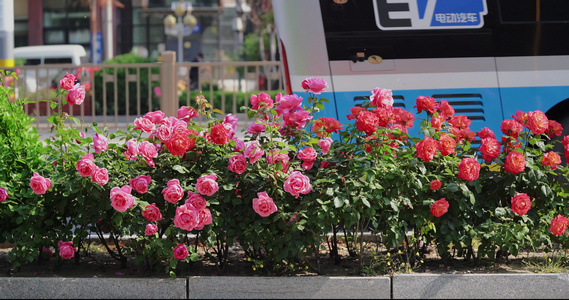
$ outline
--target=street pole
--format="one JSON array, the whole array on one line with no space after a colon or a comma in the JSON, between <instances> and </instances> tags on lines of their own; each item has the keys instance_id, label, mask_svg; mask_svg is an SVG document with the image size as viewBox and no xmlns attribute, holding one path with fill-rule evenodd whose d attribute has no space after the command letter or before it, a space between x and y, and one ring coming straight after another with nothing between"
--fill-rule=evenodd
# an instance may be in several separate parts
<instances>
[{"instance_id":1,"label":"street pole","mask_svg":"<svg viewBox=\"0 0 569 300\"><path fill-rule=\"evenodd\" d=\"M183 55L184 57L183 48L183 40L184 34L183 30L184 30L181 16L179 16L177 17L178 21L176 25L177 26L178 40L178 53L177 51L178 58L178 62L181 63L183 62Z\"/></svg>"},{"instance_id":2,"label":"street pole","mask_svg":"<svg viewBox=\"0 0 569 300\"><path fill-rule=\"evenodd\" d=\"M5 67L10 68L14 67L15 63L13 54L14 42L14 0L0 0L0 67Z\"/></svg>"},{"instance_id":3,"label":"street pole","mask_svg":"<svg viewBox=\"0 0 569 300\"><path fill-rule=\"evenodd\" d=\"M108 61L114 57L114 53L113 22L113 0L107 0L105 8L105 24L104 28L105 42L104 44L105 48L105 60Z\"/></svg>"},{"instance_id":4,"label":"street pole","mask_svg":"<svg viewBox=\"0 0 569 300\"><path fill-rule=\"evenodd\" d=\"M98 30L97 13L97 0L92 0L91 5L91 55L92 63L95 64L98 62L97 59L97 51L98 47L97 34Z\"/></svg>"}]
</instances>

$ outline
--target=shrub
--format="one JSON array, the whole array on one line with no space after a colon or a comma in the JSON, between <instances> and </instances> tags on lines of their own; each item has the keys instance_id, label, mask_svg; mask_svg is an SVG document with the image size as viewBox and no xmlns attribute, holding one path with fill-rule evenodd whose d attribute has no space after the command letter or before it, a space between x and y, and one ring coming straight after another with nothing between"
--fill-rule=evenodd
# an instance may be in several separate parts
<instances>
[{"instance_id":1,"label":"shrub","mask_svg":"<svg viewBox=\"0 0 569 300\"><path fill-rule=\"evenodd\" d=\"M486 127L477 133L470 130L470 122L465 116L457 115L447 102L425 97L417 98L418 112L427 114L420 122L422 137L412 137L406 132L416 121L410 112L394 107L390 89L373 89L369 103L351 109L351 124L340 124L336 119L318 116L327 100L316 97L327 83L311 77L304 82L308 96L305 102L298 95L270 95L263 92L251 95L246 117L253 120L242 140L235 136L238 119L233 114L217 117L219 112L202 93L195 96L191 106L181 106L175 117L152 111L137 119L126 130L110 134L94 125L84 129L95 133L93 137L64 125L78 120L63 113L60 108L67 103L67 90L61 89L48 103L60 113L50 118L53 135L42 143L35 132L19 128L6 134L25 147L30 158L28 164L8 164L10 174L0 182L11 196L1 205L0 213L17 221L2 236L18 245L11 255L15 266L30 260L43 246L59 249L59 259L80 258L73 245L79 245L89 232L96 232L111 255L124 265L128 254L134 254L135 261L149 270L162 267L174 277L179 275L178 264L198 260L197 247L200 242L209 253L200 259L214 259L222 269L226 266L230 247L236 242L240 243L254 266L263 266L270 272L283 272L300 267L319 268L310 264L308 258L318 257L326 234L332 230L331 255L338 261L337 231L353 232L347 245L364 265L364 231L380 232L386 249L404 248L404 264L410 268L419 264L424 245L435 244L443 258L448 259L451 253L468 259L495 258L497 252L517 254L521 248L567 246L567 168L552 150L551 138L562 133L559 125L546 119L541 111L520 112L503 122L501 141ZM3 99L11 111L3 116L8 128L31 123L17 105L10 105L5 87ZM10 148L0 148L2 160L14 158ZM119 242L124 236L134 236L130 244L124 247ZM565 160L569 155L569 137L564 137ZM189 245L189 233L198 235L196 244ZM481 139L480 148L471 147L474 139ZM205 124L193 121L199 117L207 119ZM25 186L30 179L38 185ZM8 180L18 175L19 181Z\"/></svg>"}]
</instances>

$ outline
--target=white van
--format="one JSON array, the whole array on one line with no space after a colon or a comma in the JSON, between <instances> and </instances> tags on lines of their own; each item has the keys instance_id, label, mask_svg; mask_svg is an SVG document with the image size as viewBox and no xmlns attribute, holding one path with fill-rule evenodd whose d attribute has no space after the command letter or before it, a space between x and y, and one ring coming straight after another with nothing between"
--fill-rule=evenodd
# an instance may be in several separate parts
<instances>
[{"instance_id":1,"label":"white van","mask_svg":"<svg viewBox=\"0 0 569 300\"><path fill-rule=\"evenodd\" d=\"M14 49L13 53L15 59L26 59L24 65L62 64L69 64L80 65L87 54L83 46L79 45L65 44L67 45L48 45L34 46L18 47Z\"/></svg>"},{"instance_id":2,"label":"white van","mask_svg":"<svg viewBox=\"0 0 569 300\"><path fill-rule=\"evenodd\" d=\"M67 44L63 45L49 45L16 47L13 52L17 64L22 64L24 67L19 77L25 82L27 92L34 93L39 89L42 90L54 85L58 82L58 78L63 76L67 72L73 72L76 70L68 69L64 70L56 68L50 68L43 66L56 64L60 65L67 64L78 66L87 62L87 54L85 48L80 45ZM26 66L38 66L38 68L26 68Z\"/></svg>"}]
</instances>

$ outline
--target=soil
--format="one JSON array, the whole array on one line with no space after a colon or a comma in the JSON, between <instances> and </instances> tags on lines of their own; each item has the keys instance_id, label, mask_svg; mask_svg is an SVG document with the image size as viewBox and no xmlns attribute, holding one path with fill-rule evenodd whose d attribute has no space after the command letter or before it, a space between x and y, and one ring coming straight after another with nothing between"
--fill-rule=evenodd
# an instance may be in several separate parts
<instances>
[{"instance_id":1,"label":"soil","mask_svg":"<svg viewBox=\"0 0 569 300\"><path fill-rule=\"evenodd\" d=\"M239 245L231 247L229 253L229 263L222 269L212 262L204 258L205 251L199 246L200 261L188 264L179 265L177 273L178 277L185 276L315 276L319 275L330 276L382 276L397 273L426 273L439 274L448 273L452 274L461 273L525 273L548 272L568 272L567 255L553 256L553 262L547 258L543 252L524 252L517 256L501 257L495 260L483 259L477 262L454 259L443 261L435 249L427 246L421 257L417 259L418 265L412 268L407 268L405 256L396 250L388 254L371 241L366 244L363 269L356 255L350 256L344 244L341 240L339 246L340 260L336 262L331 257L328 251L322 251L318 263L315 258L308 260L304 269L285 272L276 272L256 266L246 258L245 253ZM120 277L127 278L147 277L164 278L170 278L163 267L160 271L146 271L135 265L133 257L128 259L126 268L121 267L119 262L111 257L100 245L94 243L89 246L88 251L82 250L79 262L73 259L69 260L59 260L54 256L49 260L36 260L23 266L18 271L11 270L7 257L12 245L6 244L0 245L0 276L23 277L53 277L76 278L93 277L116 278ZM316 265L320 265L320 273L316 269ZM329 245L323 244L327 250Z\"/></svg>"}]
</instances>

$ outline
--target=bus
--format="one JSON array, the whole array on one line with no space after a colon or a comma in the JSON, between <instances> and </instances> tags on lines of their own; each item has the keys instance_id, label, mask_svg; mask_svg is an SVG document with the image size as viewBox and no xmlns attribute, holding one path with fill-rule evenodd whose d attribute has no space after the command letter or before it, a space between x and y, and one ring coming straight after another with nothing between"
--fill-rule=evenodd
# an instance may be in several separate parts
<instances>
[{"instance_id":1,"label":"bus","mask_svg":"<svg viewBox=\"0 0 569 300\"><path fill-rule=\"evenodd\" d=\"M372 89L379 87L393 90L394 106L413 112L417 120L426 116L417 116L416 97L429 96L447 101L455 108L456 114L466 115L472 122L470 128L475 131L488 126L499 138L501 121L510 118L518 111L542 110L551 119L558 121L564 128L563 136L569 134L569 1L565 0L272 0L287 93L305 94L300 82L309 77L324 78L328 84L327 91L320 96L329 99L321 116L334 117L344 124L348 123L349 108L368 100ZM409 134L418 133L419 127L416 121Z\"/></svg>"}]
</instances>

